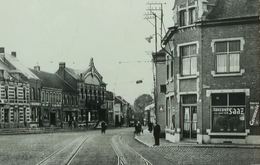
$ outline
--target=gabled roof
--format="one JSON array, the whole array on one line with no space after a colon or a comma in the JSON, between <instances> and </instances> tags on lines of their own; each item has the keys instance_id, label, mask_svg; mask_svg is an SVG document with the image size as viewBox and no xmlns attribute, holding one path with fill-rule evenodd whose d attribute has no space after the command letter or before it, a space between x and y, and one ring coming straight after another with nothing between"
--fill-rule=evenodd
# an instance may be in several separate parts
<instances>
[{"instance_id":1,"label":"gabled roof","mask_svg":"<svg viewBox=\"0 0 260 165\"><path fill-rule=\"evenodd\" d=\"M53 73L46 72L42 71L38 71L33 69L30 69L34 74L38 76L42 83L42 86L45 87L61 89L66 92L75 92L77 91L73 89L73 88L60 78L59 77L59 76Z\"/></svg>"},{"instance_id":2,"label":"gabled roof","mask_svg":"<svg viewBox=\"0 0 260 165\"><path fill-rule=\"evenodd\" d=\"M115 100L123 104L130 104L120 96L115 96Z\"/></svg>"},{"instance_id":3,"label":"gabled roof","mask_svg":"<svg viewBox=\"0 0 260 165\"><path fill-rule=\"evenodd\" d=\"M98 78L100 80L100 84L106 84L103 81L103 77L101 75L97 70L94 64L93 58L91 58L90 61L89 68L85 70L79 70L67 67L65 69L67 72L68 73L74 78L77 80L83 80L84 77L89 74L89 73L93 75L95 74Z\"/></svg>"},{"instance_id":4,"label":"gabled roof","mask_svg":"<svg viewBox=\"0 0 260 165\"><path fill-rule=\"evenodd\" d=\"M244 17L257 16L259 15L258 11L259 5L259 1L257 0L217 0L211 12L206 15L206 20L219 19L241 18Z\"/></svg>"},{"instance_id":5,"label":"gabled roof","mask_svg":"<svg viewBox=\"0 0 260 165\"><path fill-rule=\"evenodd\" d=\"M84 73L83 71L83 76L91 72L92 73L98 74L97 75L102 81L103 78L99 72L97 70L94 64L93 58L90 59L89 67Z\"/></svg>"},{"instance_id":6,"label":"gabled roof","mask_svg":"<svg viewBox=\"0 0 260 165\"><path fill-rule=\"evenodd\" d=\"M77 70L72 68L66 67L65 70L73 77L78 80L81 78L80 75L83 71L81 70Z\"/></svg>"},{"instance_id":7,"label":"gabled roof","mask_svg":"<svg viewBox=\"0 0 260 165\"><path fill-rule=\"evenodd\" d=\"M9 54L5 54L4 58L6 59L4 60L8 60L5 62L7 62L15 69L11 69L11 67L9 71L23 74L27 79L38 79L38 77L25 66L15 57L13 57L13 56Z\"/></svg>"}]
</instances>

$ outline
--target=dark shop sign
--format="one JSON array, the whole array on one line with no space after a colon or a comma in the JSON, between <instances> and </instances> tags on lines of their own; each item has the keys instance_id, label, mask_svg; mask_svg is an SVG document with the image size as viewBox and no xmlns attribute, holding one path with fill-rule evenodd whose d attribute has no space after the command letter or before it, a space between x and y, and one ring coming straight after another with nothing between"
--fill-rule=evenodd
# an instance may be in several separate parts
<instances>
[{"instance_id":1,"label":"dark shop sign","mask_svg":"<svg viewBox=\"0 0 260 165\"><path fill-rule=\"evenodd\" d=\"M259 126L260 122L259 121L259 115L260 117L259 112L260 114L259 109L259 102L250 102L250 120L249 122L250 126Z\"/></svg>"},{"instance_id":2,"label":"dark shop sign","mask_svg":"<svg viewBox=\"0 0 260 165\"><path fill-rule=\"evenodd\" d=\"M222 115L240 115L244 114L245 110L245 107L213 107L212 110L213 110L213 114Z\"/></svg>"}]
</instances>

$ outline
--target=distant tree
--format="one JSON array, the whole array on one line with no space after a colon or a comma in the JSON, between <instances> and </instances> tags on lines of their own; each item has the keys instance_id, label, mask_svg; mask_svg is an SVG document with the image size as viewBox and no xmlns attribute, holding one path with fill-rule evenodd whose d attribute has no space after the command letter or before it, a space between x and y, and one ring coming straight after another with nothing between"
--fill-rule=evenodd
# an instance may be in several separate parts
<instances>
[{"instance_id":1,"label":"distant tree","mask_svg":"<svg viewBox=\"0 0 260 165\"><path fill-rule=\"evenodd\" d=\"M153 99L151 95L147 94L143 94L141 95L137 98L135 99L134 104L135 114L135 118L140 121L143 122L144 114L145 107L151 104L152 102L153 104Z\"/></svg>"}]
</instances>

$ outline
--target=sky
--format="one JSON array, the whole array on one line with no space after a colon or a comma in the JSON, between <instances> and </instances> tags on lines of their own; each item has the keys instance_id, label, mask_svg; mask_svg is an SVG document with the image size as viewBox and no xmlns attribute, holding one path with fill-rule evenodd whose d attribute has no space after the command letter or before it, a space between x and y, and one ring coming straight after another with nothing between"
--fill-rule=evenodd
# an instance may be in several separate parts
<instances>
[{"instance_id":1,"label":"sky","mask_svg":"<svg viewBox=\"0 0 260 165\"><path fill-rule=\"evenodd\" d=\"M91 56L94 58L94 62L97 69L103 77L104 82L107 83L107 89L125 98L128 102L133 103L136 98L143 93L152 94L153 86L152 63L146 61L151 61L151 53L154 49L153 39L150 44L144 39L154 34L154 27L143 17L146 10L148 0L0 0L0 18L1 22L0 31L0 47L5 47L6 52L16 51L18 59L26 66L32 68L36 65L40 66L41 70L54 73L58 68L60 62L65 62L67 67L84 70L88 68ZM165 2L164 9L164 23L166 28L172 25L172 14L173 0L162 1L158 0L155 2ZM136 80L143 80L142 84L136 84Z\"/></svg>"}]
</instances>

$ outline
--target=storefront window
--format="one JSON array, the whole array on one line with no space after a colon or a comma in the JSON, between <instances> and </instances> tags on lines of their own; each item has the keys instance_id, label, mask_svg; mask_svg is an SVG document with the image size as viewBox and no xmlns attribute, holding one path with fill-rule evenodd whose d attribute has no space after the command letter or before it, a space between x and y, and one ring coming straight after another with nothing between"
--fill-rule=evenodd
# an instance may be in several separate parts
<instances>
[{"instance_id":1,"label":"storefront window","mask_svg":"<svg viewBox=\"0 0 260 165\"><path fill-rule=\"evenodd\" d=\"M245 130L245 93L221 93L219 94L212 94L212 130L215 132L244 132Z\"/></svg>"}]
</instances>

